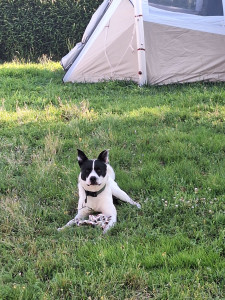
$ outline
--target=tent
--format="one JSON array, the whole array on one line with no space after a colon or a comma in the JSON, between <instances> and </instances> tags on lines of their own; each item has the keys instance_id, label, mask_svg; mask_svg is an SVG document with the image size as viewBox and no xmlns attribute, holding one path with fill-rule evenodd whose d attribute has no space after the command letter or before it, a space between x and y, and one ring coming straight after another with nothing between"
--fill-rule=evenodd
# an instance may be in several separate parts
<instances>
[{"instance_id":1,"label":"tent","mask_svg":"<svg viewBox=\"0 0 225 300\"><path fill-rule=\"evenodd\" d=\"M225 81L225 20L224 16L225 6L225 0L105 0L96 11L92 17L85 31L81 42L76 45L67 55L62 58L61 63L66 72L63 81L68 82L96 82L106 80L132 80L141 85L146 84L167 84L200 81Z\"/></svg>"}]
</instances>

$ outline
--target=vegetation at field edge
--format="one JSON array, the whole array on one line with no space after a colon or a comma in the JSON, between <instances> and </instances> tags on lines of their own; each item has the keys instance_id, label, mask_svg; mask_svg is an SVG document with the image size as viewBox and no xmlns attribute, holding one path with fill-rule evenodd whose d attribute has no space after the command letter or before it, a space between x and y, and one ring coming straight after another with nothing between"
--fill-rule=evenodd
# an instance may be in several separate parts
<instances>
[{"instance_id":1,"label":"vegetation at field edge","mask_svg":"<svg viewBox=\"0 0 225 300\"><path fill-rule=\"evenodd\" d=\"M0 229L1 233L0 254L0 299L153 299L225 299L225 293L225 137L225 83L213 84L203 83L140 88L132 82L103 82L96 84L63 84L61 80L63 73L58 63L46 62L35 64L14 63L0 64ZM104 237L99 228L75 227L59 232L55 230L74 216L78 200L77 187L78 166L76 148L81 149L91 157L96 157L103 149L110 149L110 162L115 170L117 182L131 197L142 205L141 210L123 203L117 205L119 223Z\"/></svg>"}]
</instances>

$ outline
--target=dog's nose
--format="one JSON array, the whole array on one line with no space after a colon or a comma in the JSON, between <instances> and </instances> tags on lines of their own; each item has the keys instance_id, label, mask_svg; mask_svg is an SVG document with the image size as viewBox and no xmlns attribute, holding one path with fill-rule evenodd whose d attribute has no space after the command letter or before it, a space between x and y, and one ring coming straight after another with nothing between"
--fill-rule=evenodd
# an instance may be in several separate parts
<instances>
[{"instance_id":1,"label":"dog's nose","mask_svg":"<svg viewBox=\"0 0 225 300\"><path fill-rule=\"evenodd\" d=\"M96 182L96 177L95 176L91 176L90 179L91 184L95 184Z\"/></svg>"}]
</instances>

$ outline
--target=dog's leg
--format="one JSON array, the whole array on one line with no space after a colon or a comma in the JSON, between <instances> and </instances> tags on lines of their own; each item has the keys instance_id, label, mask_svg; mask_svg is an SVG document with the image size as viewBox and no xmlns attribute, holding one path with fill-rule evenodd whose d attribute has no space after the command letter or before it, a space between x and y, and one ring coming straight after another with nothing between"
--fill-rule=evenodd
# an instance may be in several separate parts
<instances>
[{"instance_id":1,"label":"dog's leg","mask_svg":"<svg viewBox=\"0 0 225 300\"><path fill-rule=\"evenodd\" d=\"M130 205L134 205L137 206L139 208L141 208L141 205L138 203L132 200L124 191L120 189L118 185L115 181L111 181L110 183L112 190L112 192L113 196L114 196L119 199L123 201L132 204Z\"/></svg>"},{"instance_id":2,"label":"dog's leg","mask_svg":"<svg viewBox=\"0 0 225 300\"><path fill-rule=\"evenodd\" d=\"M57 229L59 231L60 231L66 228L67 227L68 227L72 226L76 224L77 225L79 225L79 221L86 218L91 212L92 211L91 209L87 207L84 207L79 209L77 214L74 219L70 220L67 224L62 227Z\"/></svg>"},{"instance_id":3,"label":"dog's leg","mask_svg":"<svg viewBox=\"0 0 225 300\"><path fill-rule=\"evenodd\" d=\"M67 227L73 226L73 225L77 224L76 219L75 221L75 217L74 219L70 220L67 224L62 227L57 229L59 231L60 231L66 228Z\"/></svg>"},{"instance_id":4,"label":"dog's leg","mask_svg":"<svg viewBox=\"0 0 225 300\"><path fill-rule=\"evenodd\" d=\"M109 229L111 229L115 224L117 220L117 212L115 206L113 204L109 207L106 207L101 210L102 214L108 217L109 217L109 222L105 227L103 230L103 234L107 233Z\"/></svg>"},{"instance_id":5,"label":"dog's leg","mask_svg":"<svg viewBox=\"0 0 225 300\"><path fill-rule=\"evenodd\" d=\"M116 224L117 218L116 216L111 216L110 219L109 223L107 224L103 231L103 234L107 233L109 229L110 229Z\"/></svg>"}]
</instances>

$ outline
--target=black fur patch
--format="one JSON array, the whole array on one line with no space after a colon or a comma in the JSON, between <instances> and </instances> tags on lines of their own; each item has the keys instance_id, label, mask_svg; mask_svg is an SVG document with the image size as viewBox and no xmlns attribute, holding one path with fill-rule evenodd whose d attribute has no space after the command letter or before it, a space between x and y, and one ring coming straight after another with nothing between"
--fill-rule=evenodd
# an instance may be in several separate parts
<instances>
[{"instance_id":1,"label":"black fur patch","mask_svg":"<svg viewBox=\"0 0 225 300\"><path fill-rule=\"evenodd\" d=\"M88 177L92 171L93 169L93 160L86 160L82 163L81 168L81 179L85 181ZM106 164L100 160L95 160L94 165L94 169L98 176L100 177L100 176L104 177L106 176L107 168Z\"/></svg>"},{"instance_id":2,"label":"black fur patch","mask_svg":"<svg viewBox=\"0 0 225 300\"><path fill-rule=\"evenodd\" d=\"M105 177L106 175L107 167L105 163L100 160L96 160L94 164L94 169L97 174L98 174L99 178L100 176Z\"/></svg>"}]
</instances>

